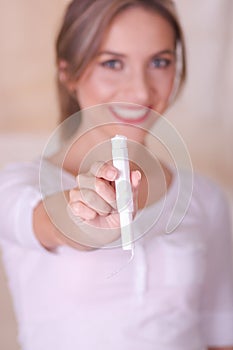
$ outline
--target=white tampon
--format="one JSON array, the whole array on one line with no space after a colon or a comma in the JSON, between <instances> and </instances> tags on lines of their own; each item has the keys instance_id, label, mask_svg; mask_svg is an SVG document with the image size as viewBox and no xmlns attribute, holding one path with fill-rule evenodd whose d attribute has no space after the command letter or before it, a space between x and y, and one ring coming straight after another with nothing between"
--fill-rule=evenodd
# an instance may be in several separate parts
<instances>
[{"instance_id":1,"label":"white tampon","mask_svg":"<svg viewBox=\"0 0 233 350\"><path fill-rule=\"evenodd\" d=\"M126 136L117 135L111 139L112 145L112 152L113 164L119 171L119 175L115 182L116 193L117 209L120 216L121 235L122 243L122 248L125 250L133 250L133 238L132 225L133 215L132 217L133 209L133 198L131 185L130 178L130 172L128 155L127 140Z\"/></svg>"}]
</instances>

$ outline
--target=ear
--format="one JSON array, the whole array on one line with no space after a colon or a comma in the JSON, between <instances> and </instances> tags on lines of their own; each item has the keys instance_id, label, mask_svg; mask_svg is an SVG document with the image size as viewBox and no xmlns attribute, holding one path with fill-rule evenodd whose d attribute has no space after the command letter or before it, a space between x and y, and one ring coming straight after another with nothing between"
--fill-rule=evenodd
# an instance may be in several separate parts
<instances>
[{"instance_id":1,"label":"ear","mask_svg":"<svg viewBox=\"0 0 233 350\"><path fill-rule=\"evenodd\" d=\"M69 92L73 92L74 88L74 81L70 75L69 70L69 64L66 60L61 59L58 63L58 78L61 83L66 87Z\"/></svg>"}]
</instances>

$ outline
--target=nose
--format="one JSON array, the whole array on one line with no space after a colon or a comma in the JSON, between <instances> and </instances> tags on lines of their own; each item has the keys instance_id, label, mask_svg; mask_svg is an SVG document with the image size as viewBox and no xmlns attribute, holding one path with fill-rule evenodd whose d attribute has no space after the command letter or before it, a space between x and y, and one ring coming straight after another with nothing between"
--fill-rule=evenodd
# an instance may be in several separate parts
<instances>
[{"instance_id":1,"label":"nose","mask_svg":"<svg viewBox=\"0 0 233 350\"><path fill-rule=\"evenodd\" d=\"M128 100L127 102L133 103L145 106L150 106L151 104L151 100L152 88L150 83L150 79L148 75L148 73L143 70L139 70L132 72L128 78L124 89L124 98Z\"/></svg>"}]
</instances>

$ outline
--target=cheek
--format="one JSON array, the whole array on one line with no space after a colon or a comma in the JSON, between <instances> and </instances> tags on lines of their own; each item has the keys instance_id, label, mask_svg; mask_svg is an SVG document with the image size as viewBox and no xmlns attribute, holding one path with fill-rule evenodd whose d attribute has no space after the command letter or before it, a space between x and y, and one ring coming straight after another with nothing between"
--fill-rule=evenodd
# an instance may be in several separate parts
<instances>
[{"instance_id":1,"label":"cheek","mask_svg":"<svg viewBox=\"0 0 233 350\"><path fill-rule=\"evenodd\" d=\"M172 90L174 86L174 84L176 77L176 67L175 65L171 67L170 72L170 73L167 78L167 84L169 92L169 95Z\"/></svg>"},{"instance_id":2,"label":"cheek","mask_svg":"<svg viewBox=\"0 0 233 350\"><path fill-rule=\"evenodd\" d=\"M155 109L159 114L163 114L166 110L169 104L170 98L173 90L175 73L174 74L174 70L169 71L171 72L161 72L155 77L154 78L154 85L153 89L156 93L154 95L154 103Z\"/></svg>"},{"instance_id":3,"label":"cheek","mask_svg":"<svg viewBox=\"0 0 233 350\"><path fill-rule=\"evenodd\" d=\"M154 75L154 85L157 92L161 99L167 100L169 97L172 91L174 83L175 75L175 70L173 69L168 70L170 71L162 71L157 73L155 77Z\"/></svg>"},{"instance_id":4,"label":"cheek","mask_svg":"<svg viewBox=\"0 0 233 350\"><path fill-rule=\"evenodd\" d=\"M111 77L111 78L106 74L101 73L97 71L92 73L89 77L84 77L77 85L77 98L81 106L84 107L90 106L96 104L105 103L111 101L114 97L117 91L118 86L117 81Z\"/></svg>"}]
</instances>

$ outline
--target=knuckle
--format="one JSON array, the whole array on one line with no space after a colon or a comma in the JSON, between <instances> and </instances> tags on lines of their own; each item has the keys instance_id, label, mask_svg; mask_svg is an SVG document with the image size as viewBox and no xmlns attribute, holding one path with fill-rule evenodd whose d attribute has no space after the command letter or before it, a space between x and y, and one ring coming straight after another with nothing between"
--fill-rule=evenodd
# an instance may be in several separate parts
<instances>
[{"instance_id":1,"label":"knuckle","mask_svg":"<svg viewBox=\"0 0 233 350\"><path fill-rule=\"evenodd\" d=\"M96 197L94 192L92 191L86 191L85 196L85 202L90 205L93 205L96 201Z\"/></svg>"},{"instance_id":2,"label":"knuckle","mask_svg":"<svg viewBox=\"0 0 233 350\"><path fill-rule=\"evenodd\" d=\"M95 185L95 191L99 194L101 194L107 190L107 187L104 181L97 179L96 178Z\"/></svg>"},{"instance_id":3,"label":"knuckle","mask_svg":"<svg viewBox=\"0 0 233 350\"><path fill-rule=\"evenodd\" d=\"M80 203L78 202L76 203L71 206L70 207L70 208L72 212L75 216L80 216L81 218L82 212L82 207Z\"/></svg>"},{"instance_id":4,"label":"knuckle","mask_svg":"<svg viewBox=\"0 0 233 350\"><path fill-rule=\"evenodd\" d=\"M76 177L76 181L77 183L79 188L83 187L84 183L85 183L86 175L82 174L80 174Z\"/></svg>"},{"instance_id":5,"label":"knuckle","mask_svg":"<svg viewBox=\"0 0 233 350\"><path fill-rule=\"evenodd\" d=\"M111 213L111 209L109 205L105 204L107 205L103 205L105 206L102 208L101 214L104 216L106 216L110 214Z\"/></svg>"},{"instance_id":6,"label":"knuckle","mask_svg":"<svg viewBox=\"0 0 233 350\"><path fill-rule=\"evenodd\" d=\"M96 161L96 162L92 164L91 168L91 172L97 176L100 176L106 163L102 161Z\"/></svg>"},{"instance_id":7,"label":"knuckle","mask_svg":"<svg viewBox=\"0 0 233 350\"><path fill-rule=\"evenodd\" d=\"M84 189L80 189L79 192L79 200L83 202L86 202L86 199L88 191Z\"/></svg>"},{"instance_id":8,"label":"knuckle","mask_svg":"<svg viewBox=\"0 0 233 350\"><path fill-rule=\"evenodd\" d=\"M72 202L76 200L77 198L78 190L76 189L71 189L69 193L69 200Z\"/></svg>"}]
</instances>

